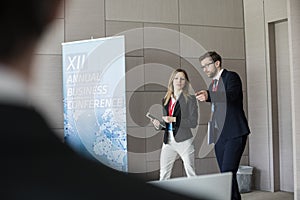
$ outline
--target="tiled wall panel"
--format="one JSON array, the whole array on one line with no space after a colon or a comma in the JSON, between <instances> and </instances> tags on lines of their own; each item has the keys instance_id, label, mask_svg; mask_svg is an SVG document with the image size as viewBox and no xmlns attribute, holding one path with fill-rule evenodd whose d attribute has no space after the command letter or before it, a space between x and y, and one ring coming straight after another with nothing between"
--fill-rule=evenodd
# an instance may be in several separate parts
<instances>
[{"instance_id":1,"label":"tiled wall panel","mask_svg":"<svg viewBox=\"0 0 300 200\"><path fill-rule=\"evenodd\" d=\"M192 92L201 89L206 88L210 81L199 67L198 57L206 50L217 50L224 58L224 64L240 73L244 86L244 93L247 93L245 61L243 19L242 10L242 0L228 0L226 4L221 0L203 1L187 0L66 0L63 8L54 24L54 28L45 37L37 52L38 56L35 62L36 69L34 81L35 89L34 99L38 101L51 121L53 127L63 141L62 67L61 52L61 43L65 42L118 35L125 35L126 63L126 104L128 140L128 171L135 172L142 177L149 180L157 179L159 174L159 159L163 133L154 130L152 125L145 116L146 111L151 111L161 118L161 99L165 94L170 74L176 68L183 68L188 72L192 86ZM199 103L199 124L195 130L196 171L202 174L217 171L217 167L213 148L206 148L206 152L200 151L205 139L208 117L210 113L210 105L206 103ZM181 159L177 160L175 164L172 177L185 176ZM220 15L215 17L209 11L211 7L217 9ZM243 162L247 163L248 150L246 150L243 157Z\"/></svg>"},{"instance_id":2,"label":"tiled wall panel","mask_svg":"<svg viewBox=\"0 0 300 200\"><path fill-rule=\"evenodd\" d=\"M203 0L179 0L180 4L179 3L180 13L180 23L185 24L202 25L209 26L230 27L234 27L243 28L243 10L241 9L243 5L241 0L209 0L211 1Z\"/></svg>"},{"instance_id":3,"label":"tiled wall panel","mask_svg":"<svg viewBox=\"0 0 300 200\"><path fill-rule=\"evenodd\" d=\"M104 0L66 0L65 17L65 42L94 38L105 37L105 19L104 4Z\"/></svg>"}]
</instances>

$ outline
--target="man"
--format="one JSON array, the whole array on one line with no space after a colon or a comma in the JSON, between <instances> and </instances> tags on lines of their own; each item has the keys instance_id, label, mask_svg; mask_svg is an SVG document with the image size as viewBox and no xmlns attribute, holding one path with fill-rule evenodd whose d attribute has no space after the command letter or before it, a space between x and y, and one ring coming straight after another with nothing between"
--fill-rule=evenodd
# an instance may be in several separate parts
<instances>
[{"instance_id":1,"label":"man","mask_svg":"<svg viewBox=\"0 0 300 200\"><path fill-rule=\"evenodd\" d=\"M0 151L1 155L0 188L0 199L18 199L43 200L47 199L56 200L101 199L105 198L110 199L192 199L154 186L123 172L117 171L99 163L87 159L80 156L60 141L44 119L34 107L27 104L27 86L29 82L32 68L31 66L35 50L41 37L55 18L63 2L62 0L28 0L24 1L0 1L0 23L1 27L0 36L0 126L1 139Z\"/></svg>"},{"instance_id":2,"label":"man","mask_svg":"<svg viewBox=\"0 0 300 200\"><path fill-rule=\"evenodd\" d=\"M196 98L200 101L204 101L211 102L212 106L212 114L211 119L214 131L213 141L218 165L221 172L233 172L232 185L232 199L236 200L240 200L241 198L236 178L236 174L239 166L240 160L244 151L248 135L250 131L246 117L243 108L243 100L242 83L238 74L236 73L222 68L222 59L220 55L214 51L209 51L200 57L199 60L204 71L208 77L214 79L207 90L202 90L196 93Z\"/></svg>"}]
</instances>

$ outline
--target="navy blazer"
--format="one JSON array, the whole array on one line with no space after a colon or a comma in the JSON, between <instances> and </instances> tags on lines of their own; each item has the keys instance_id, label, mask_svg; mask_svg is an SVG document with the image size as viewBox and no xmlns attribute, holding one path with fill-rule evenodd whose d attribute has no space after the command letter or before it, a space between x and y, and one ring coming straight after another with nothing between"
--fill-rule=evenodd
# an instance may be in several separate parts
<instances>
[{"instance_id":1,"label":"navy blazer","mask_svg":"<svg viewBox=\"0 0 300 200\"><path fill-rule=\"evenodd\" d=\"M197 126L198 118L198 108L197 101L194 95L190 95L186 100L183 94L181 94L178 99L175 106L172 117L176 117L176 122L172 123L173 130L173 134L176 142L180 142L184 141L193 137L191 130L191 128L195 128ZM165 123L166 127L166 128L162 129L165 130L164 136L164 140L163 140L165 144L167 143L168 139L169 132L168 131L168 123ZM163 116L168 116L168 111L170 100L165 106L163 105ZM164 99L163 98L162 103L162 105L164 103Z\"/></svg>"},{"instance_id":2,"label":"navy blazer","mask_svg":"<svg viewBox=\"0 0 300 200\"><path fill-rule=\"evenodd\" d=\"M214 112L212 118L212 120L216 122L219 130L219 136L225 139L229 138L233 138L249 134L250 130L248 124L243 108L243 97L242 84L241 80L239 76L236 72L229 71L224 69L219 80L216 93L212 91L212 84L210 84L208 91L208 102L212 102L214 105Z\"/></svg>"}]
</instances>

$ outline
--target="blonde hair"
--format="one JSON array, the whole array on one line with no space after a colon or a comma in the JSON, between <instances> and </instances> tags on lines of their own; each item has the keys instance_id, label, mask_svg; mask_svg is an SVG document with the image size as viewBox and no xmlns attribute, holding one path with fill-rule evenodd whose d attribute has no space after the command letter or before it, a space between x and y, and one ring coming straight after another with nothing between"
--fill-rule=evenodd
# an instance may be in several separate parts
<instances>
[{"instance_id":1,"label":"blonde hair","mask_svg":"<svg viewBox=\"0 0 300 200\"><path fill-rule=\"evenodd\" d=\"M177 73L182 72L184 75L186 80L185 85L183 88L182 93L183 94L186 101L190 96L189 92L190 84L188 76L186 71L182 69L178 68L179 69L174 70L171 75L169 79L168 85L168 89L166 94L164 98L164 106L167 105L170 99L174 92L174 90L173 81Z\"/></svg>"}]
</instances>

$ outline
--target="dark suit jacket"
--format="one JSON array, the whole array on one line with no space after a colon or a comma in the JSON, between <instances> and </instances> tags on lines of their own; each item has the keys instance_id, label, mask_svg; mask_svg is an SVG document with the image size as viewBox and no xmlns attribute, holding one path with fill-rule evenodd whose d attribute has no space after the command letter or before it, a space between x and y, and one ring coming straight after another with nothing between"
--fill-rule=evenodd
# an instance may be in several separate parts
<instances>
[{"instance_id":1,"label":"dark suit jacket","mask_svg":"<svg viewBox=\"0 0 300 200\"><path fill-rule=\"evenodd\" d=\"M208 92L208 101L214 103L215 107L214 112L212 119L216 121L219 131L219 136L225 139L228 138L233 138L248 134L250 133L250 131L246 117L243 108L243 100L242 83L240 78L238 74L234 72L224 69L222 73L218 84L218 88L216 92L212 92L212 84L210 84Z\"/></svg>"},{"instance_id":2,"label":"dark suit jacket","mask_svg":"<svg viewBox=\"0 0 300 200\"><path fill-rule=\"evenodd\" d=\"M184 141L193 137L191 130L191 128L195 128L197 126L198 118L198 108L197 101L194 95L192 95L186 99L184 98L183 94L181 94L178 99L175 105L175 106L172 117L176 117L176 122L172 123L174 137L176 142L180 142ZM168 134L169 134L167 126L168 124L165 123L166 125L164 136L164 142L166 145L168 138ZM163 114L164 116L168 116L168 111L170 100L167 105L163 106ZM163 98L162 103L164 103L164 99Z\"/></svg>"},{"instance_id":3,"label":"dark suit jacket","mask_svg":"<svg viewBox=\"0 0 300 200\"><path fill-rule=\"evenodd\" d=\"M15 199L46 200L66 200L113 199L171 199L193 199L174 193L170 192L149 184L133 175L118 171L94 161L88 160L78 155L60 140L51 130L46 122L40 114L31 108L12 105L5 105L0 103L0 129L1 137L0 150L1 154L0 181L0 199L7 200Z\"/></svg>"}]
</instances>

